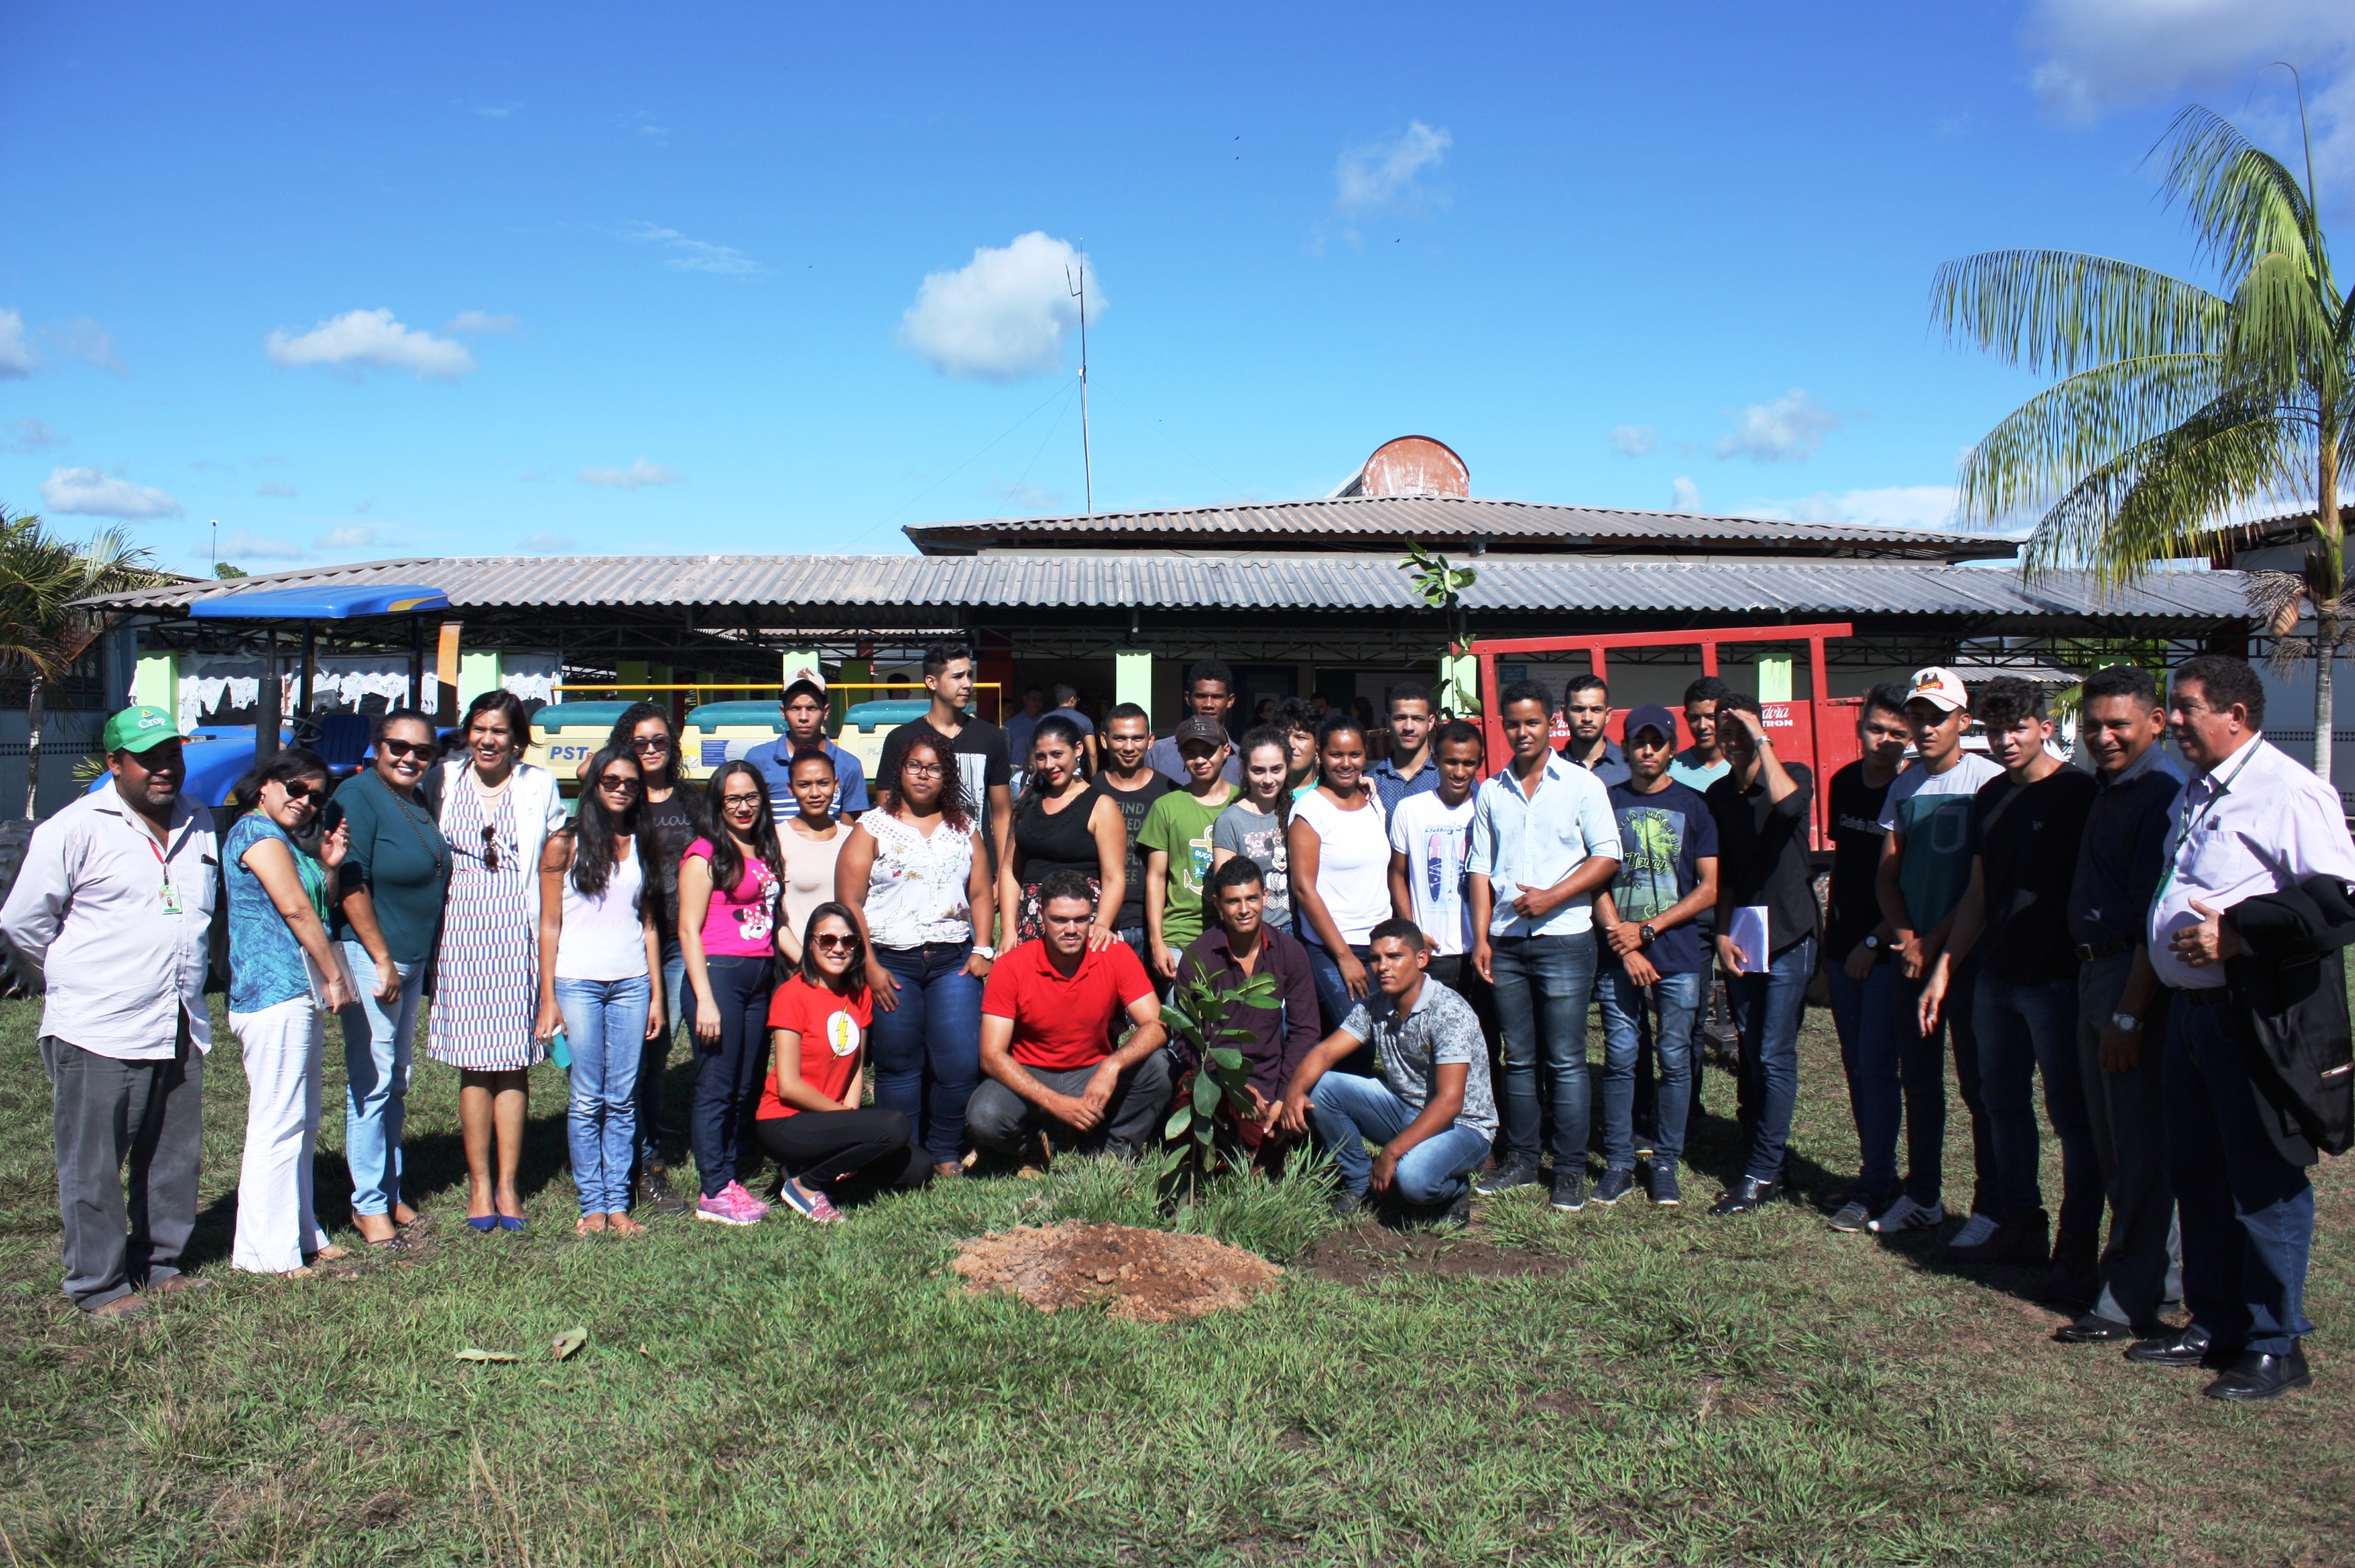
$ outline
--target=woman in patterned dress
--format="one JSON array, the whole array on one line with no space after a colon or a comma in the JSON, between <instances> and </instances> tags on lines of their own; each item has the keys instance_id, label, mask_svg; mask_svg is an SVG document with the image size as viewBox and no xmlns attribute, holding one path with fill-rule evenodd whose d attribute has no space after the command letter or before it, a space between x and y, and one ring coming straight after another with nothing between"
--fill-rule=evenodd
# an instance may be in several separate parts
<instances>
[{"instance_id":1,"label":"woman in patterned dress","mask_svg":"<svg viewBox=\"0 0 2355 1568\"><path fill-rule=\"evenodd\" d=\"M428 1054L460 1070L462 1133L469 1174L468 1224L477 1231L525 1228L516 1181L527 1110L527 1071L547 1053L536 1029L538 998L540 863L551 834L565 827L567 813L552 773L517 762L528 724L518 699L496 689L475 698L465 717L463 752L430 775L426 790L453 855L453 866L432 1006Z\"/></svg>"}]
</instances>

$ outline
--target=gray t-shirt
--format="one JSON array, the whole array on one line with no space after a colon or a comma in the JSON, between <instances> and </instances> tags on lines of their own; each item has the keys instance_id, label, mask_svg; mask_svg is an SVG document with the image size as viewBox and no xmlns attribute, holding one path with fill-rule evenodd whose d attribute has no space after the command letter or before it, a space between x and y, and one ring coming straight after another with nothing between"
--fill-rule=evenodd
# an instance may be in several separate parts
<instances>
[{"instance_id":1,"label":"gray t-shirt","mask_svg":"<svg viewBox=\"0 0 2355 1568\"><path fill-rule=\"evenodd\" d=\"M1292 913L1288 878L1288 848L1283 821L1275 815L1260 812L1247 801L1238 800L1212 824L1211 847L1248 859L1261 869L1264 883L1265 898L1263 919L1268 925L1290 931Z\"/></svg>"},{"instance_id":2,"label":"gray t-shirt","mask_svg":"<svg viewBox=\"0 0 2355 1568\"><path fill-rule=\"evenodd\" d=\"M1380 1081L1417 1113L1427 1104L1435 1086L1437 1065L1461 1063L1467 1065L1463 1104L1453 1125L1493 1136L1497 1125L1487 1048L1474 1009L1457 993L1426 976L1415 1008L1401 1020L1391 997L1376 989L1353 1008L1339 1031L1374 1045Z\"/></svg>"}]
</instances>

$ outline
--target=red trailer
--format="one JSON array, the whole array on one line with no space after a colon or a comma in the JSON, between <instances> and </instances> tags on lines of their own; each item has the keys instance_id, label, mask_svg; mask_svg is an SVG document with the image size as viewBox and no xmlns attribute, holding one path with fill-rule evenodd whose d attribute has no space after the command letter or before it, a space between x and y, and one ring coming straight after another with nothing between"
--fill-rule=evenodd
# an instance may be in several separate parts
<instances>
[{"instance_id":1,"label":"red trailer","mask_svg":"<svg viewBox=\"0 0 2355 1568\"><path fill-rule=\"evenodd\" d=\"M1764 723L1780 758L1807 763L1817 780L1812 819L1814 849L1828 850L1828 786L1831 773L1861 755L1857 726L1861 699L1828 699L1825 646L1828 640L1853 635L1852 624L1842 623L1475 641L1470 651L1476 657L1488 757L1498 766L1508 755L1497 702L1497 658L1585 654L1596 677L1608 681L1606 658L1610 649L1700 646L1703 675L1719 674L1719 646L1728 644L1806 644L1812 696L1808 699L1762 704ZM1615 706L1607 729L1611 740L1623 742L1625 708ZM1678 709L1678 748L1690 745L1692 737ZM1557 741L1567 737L1557 719Z\"/></svg>"}]
</instances>

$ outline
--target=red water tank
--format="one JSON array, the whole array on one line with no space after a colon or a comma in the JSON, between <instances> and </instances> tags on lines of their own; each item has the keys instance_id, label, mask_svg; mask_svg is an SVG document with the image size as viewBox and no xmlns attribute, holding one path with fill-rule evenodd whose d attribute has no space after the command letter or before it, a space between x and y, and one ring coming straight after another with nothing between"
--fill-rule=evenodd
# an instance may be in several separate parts
<instances>
[{"instance_id":1,"label":"red water tank","mask_svg":"<svg viewBox=\"0 0 2355 1568\"><path fill-rule=\"evenodd\" d=\"M1356 485L1348 493L1370 496L1468 496L1468 468L1459 455L1440 441L1419 435L1411 435L1386 442L1366 460Z\"/></svg>"}]
</instances>

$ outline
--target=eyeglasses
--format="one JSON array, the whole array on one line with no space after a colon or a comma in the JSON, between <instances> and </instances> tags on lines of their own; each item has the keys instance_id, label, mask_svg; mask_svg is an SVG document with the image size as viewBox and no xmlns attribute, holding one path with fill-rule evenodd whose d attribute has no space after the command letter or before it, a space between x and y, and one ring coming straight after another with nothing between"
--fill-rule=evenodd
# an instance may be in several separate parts
<instances>
[{"instance_id":1,"label":"eyeglasses","mask_svg":"<svg viewBox=\"0 0 2355 1568\"><path fill-rule=\"evenodd\" d=\"M757 809L761 803L761 796L756 794L734 794L724 795L720 798L720 805L725 808Z\"/></svg>"},{"instance_id":2,"label":"eyeglasses","mask_svg":"<svg viewBox=\"0 0 2355 1568\"><path fill-rule=\"evenodd\" d=\"M641 787L641 780L635 776L612 773L601 774L597 782L600 788L606 790L634 791Z\"/></svg>"},{"instance_id":3,"label":"eyeglasses","mask_svg":"<svg viewBox=\"0 0 2355 1568\"><path fill-rule=\"evenodd\" d=\"M902 771L904 774L925 777L937 777L944 775L945 768L940 763L909 763L903 764Z\"/></svg>"},{"instance_id":4,"label":"eyeglasses","mask_svg":"<svg viewBox=\"0 0 2355 1568\"><path fill-rule=\"evenodd\" d=\"M630 751L660 753L671 749L671 741L666 736L633 738L628 743Z\"/></svg>"},{"instance_id":5,"label":"eyeglasses","mask_svg":"<svg viewBox=\"0 0 2355 1568\"><path fill-rule=\"evenodd\" d=\"M378 752L395 761L415 756L430 761L433 747L432 742L411 742L388 738L378 741Z\"/></svg>"},{"instance_id":6,"label":"eyeglasses","mask_svg":"<svg viewBox=\"0 0 2355 1568\"><path fill-rule=\"evenodd\" d=\"M858 949L860 940L855 935L826 933L815 935L811 940L814 946L822 951L845 951Z\"/></svg>"},{"instance_id":7,"label":"eyeglasses","mask_svg":"<svg viewBox=\"0 0 2355 1568\"><path fill-rule=\"evenodd\" d=\"M482 828L483 859L485 871L496 872L499 868L498 853L494 827L486 826Z\"/></svg>"}]
</instances>

